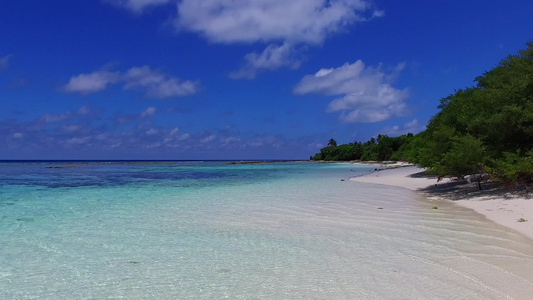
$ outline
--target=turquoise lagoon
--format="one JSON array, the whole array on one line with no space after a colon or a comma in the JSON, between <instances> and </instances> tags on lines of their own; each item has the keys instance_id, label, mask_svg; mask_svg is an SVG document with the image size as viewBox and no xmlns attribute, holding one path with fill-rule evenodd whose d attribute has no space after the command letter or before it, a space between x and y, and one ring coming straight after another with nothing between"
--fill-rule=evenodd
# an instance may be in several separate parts
<instances>
[{"instance_id":1,"label":"turquoise lagoon","mask_svg":"<svg viewBox=\"0 0 533 300\"><path fill-rule=\"evenodd\" d=\"M528 299L533 292L533 243L524 237L488 221L473 212L445 201L429 200L415 193L398 188L350 182L349 177L371 172L375 167L345 164L288 163L232 164L225 162L174 162L98 163L0 162L0 299L398 299Z\"/></svg>"}]
</instances>

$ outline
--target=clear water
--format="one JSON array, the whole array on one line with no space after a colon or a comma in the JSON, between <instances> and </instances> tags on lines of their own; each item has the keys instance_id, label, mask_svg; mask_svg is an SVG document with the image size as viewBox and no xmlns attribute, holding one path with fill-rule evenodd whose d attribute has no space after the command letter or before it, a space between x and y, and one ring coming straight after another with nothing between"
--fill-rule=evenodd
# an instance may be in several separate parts
<instances>
[{"instance_id":1,"label":"clear water","mask_svg":"<svg viewBox=\"0 0 533 300\"><path fill-rule=\"evenodd\" d=\"M485 220L474 213L448 202L430 201L404 189L351 182L346 178L371 171L371 167L342 164L229 164L225 162L172 162L166 163L110 164L76 164L74 168L47 168L67 165L4 163L0 163L0 299L350 299L529 299L533 291L533 243L522 236Z\"/></svg>"}]
</instances>

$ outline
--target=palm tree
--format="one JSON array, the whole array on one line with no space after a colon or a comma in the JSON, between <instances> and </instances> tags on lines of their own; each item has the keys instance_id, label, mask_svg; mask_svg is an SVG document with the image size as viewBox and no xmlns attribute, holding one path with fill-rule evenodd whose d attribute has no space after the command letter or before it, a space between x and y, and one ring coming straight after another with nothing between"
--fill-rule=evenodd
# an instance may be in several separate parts
<instances>
[{"instance_id":1,"label":"palm tree","mask_svg":"<svg viewBox=\"0 0 533 300\"><path fill-rule=\"evenodd\" d=\"M337 146L337 142L332 138L331 138L328 143L328 146L331 146L336 147Z\"/></svg>"}]
</instances>

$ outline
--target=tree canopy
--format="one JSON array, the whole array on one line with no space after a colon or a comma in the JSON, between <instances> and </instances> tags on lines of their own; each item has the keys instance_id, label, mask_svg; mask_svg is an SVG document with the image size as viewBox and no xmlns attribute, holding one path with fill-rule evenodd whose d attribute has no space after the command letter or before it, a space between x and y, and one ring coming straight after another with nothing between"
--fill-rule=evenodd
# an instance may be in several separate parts
<instances>
[{"instance_id":1,"label":"tree canopy","mask_svg":"<svg viewBox=\"0 0 533 300\"><path fill-rule=\"evenodd\" d=\"M527 184L533 181L533 42L529 42L527 48L514 55L510 55L491 70L476 78L477 84L473 87L459 90L440 101L439 111L429 122L425 131L417 135L410 146L408 157L410 161L427 168L431 172L441 176L449 175L461 178L467 175L477 173L487 173L494 179L511 184Z\"/></svg>"},{"instance_id":2,"label":"tree canopy","mask_svg":"<svg viewBox=\"0 0 533 300\"><path fill-rule=\"evenodd\" d=\"M338 145L332 138L326 147L322 148L320 152L311 157L311 160L345 161L355 160L374 161L397 160L404 159L404 154L399 151L402 145L403 145L413 137L412 133L398 137L391 138L386 135L378 135L377 139L373 138L364 143L360 142Z\"/></svg>"}]
</instances>

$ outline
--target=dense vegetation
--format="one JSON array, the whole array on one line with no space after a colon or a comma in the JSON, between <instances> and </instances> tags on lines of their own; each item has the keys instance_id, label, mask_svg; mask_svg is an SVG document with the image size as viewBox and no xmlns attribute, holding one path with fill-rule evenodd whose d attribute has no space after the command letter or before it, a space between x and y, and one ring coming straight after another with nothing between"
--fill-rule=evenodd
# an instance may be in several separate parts
<instances>
[{"instance_id":1,"label":"dense vegetation","mask_svg":"<svg viewBox=\"0 0 533 300\"><path fill-rule=\"evenodd\" d=\"M488 174L492 179L512 185L518 184L525 185L533 183L533 42L529 42L527 48L503 60L493 69L476 78L474 87L459 90L440 101L439 112L429 120L426 130L414 136L408 135L395 138L380 135L377 140L372 140L363 144L357 143L336 146L331 144L321 150L313 159L336 160L350 160L354 159L369 160L406 160L422 167L428 168L428 172L442 176L450 176L461 178L470 174Z\"/></svg>"},{"instance_id":2,"label":"dense vegetation","mask_svg":"<svg viewBox=\"0 0 533 300\"><path fill-rule=\"evenodd\" d=\"M386 135L378 135L377 139L373 138L364 143L360 142L338 145L334 139L330 139L328 146L321 149L320 152L311 157L311 160L345 161L355 160L372 161L404 160L408 157L404 152L400 151L401 147L413 138L413 134L409 134L391 138Z\"/></svg>"},{"instance_id":3,"label":"dense vegetation","mask_svg":"<svg viewBox=\"0 0 533 300\"><path fill-rule=\"evenodd\" d=\"M426 130L416 136L409 152L408 160L428 168L430 172L442 176L449 175L461 178L465 175L476 173L487 173L494 179L511 184L526 184L532 182L533 176L533 43L528 43L528 49L519 51L518 55L512 55L503 60L493 69L476 78L477 85L457 92L441 100L439 108L442 110L430 120Z\"/></svg>"}]
</instances>

